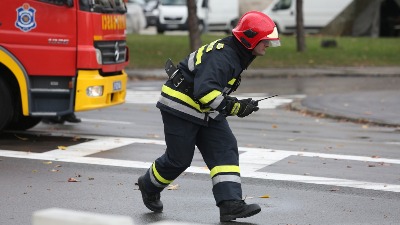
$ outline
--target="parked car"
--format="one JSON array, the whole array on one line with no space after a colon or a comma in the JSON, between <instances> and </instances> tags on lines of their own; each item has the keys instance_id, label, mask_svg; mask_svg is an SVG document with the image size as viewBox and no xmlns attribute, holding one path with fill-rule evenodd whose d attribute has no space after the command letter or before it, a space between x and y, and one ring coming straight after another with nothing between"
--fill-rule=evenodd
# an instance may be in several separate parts
<instances>
[{"instance_id":1,"label":"parked car","mask_svg":"<svg viewBox=\"0 0 400 225\"><path fill-rule=\"evenodd\" d=\"M127 27L126 29L127 33L139 33L139 31L147 27L147 24L145 16L143 10L144 4L145 6L145 1L143 0L128 0L127 5L126 3L127 10L127 14L126 19Z\"/></svg>"}]
</instances>

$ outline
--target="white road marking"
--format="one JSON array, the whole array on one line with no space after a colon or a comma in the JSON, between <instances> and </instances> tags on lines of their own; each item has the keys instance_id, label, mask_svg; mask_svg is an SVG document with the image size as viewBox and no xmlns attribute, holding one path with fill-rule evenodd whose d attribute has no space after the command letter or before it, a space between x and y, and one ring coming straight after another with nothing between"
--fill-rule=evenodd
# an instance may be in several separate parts
<instances>
[{"instance_id":1,"label":"white road marking","mask_svg":"<svg viewBox=\"0 0 400 225\"><path fill-rule=\"evenodd\" d=\"M133 104L156 104L160 96L160 91L148 91L128 90L126 97L126 103ZM285 95L287 96L280 96L269 99L264 100L259 102L259 109L273 109L278 107L282 105L291 103L295 99L300 98L304 98L304 95L289 95L291 96ZM251 98L255 100L261 99L270 96L265 94L259 93L243 93L236 96L238 99Z\"/></svg>"},{"instance_id":2,"label":"white road marking","mask_svg":"<svg viewBox=\"0 0 400 225\"><path fill-rule=\"evenodd\" d=\"M86 118L81 118L82 121L92 123L100 123L117 124L123 124L127 125L132 124L131 122L123 121L107 120L92 119Z\"/></svg>"},{"instance_id":3,"label":"white road marking","mask_svg":"<svg viewBox=\"0 0 400 225\"><path fill-rule=\"evenodd\" d=\"M137 91L127 90L127 94L125 100L126 103L137 104L156 104L160 96L160 91Z\"/></svg>"},{"instance_id":4,"label":"white road marking","mask_svg":"<svg viewBox=\"0 0 400 225\"><path fill-rule=\"evenodd\" d=\"M400 185L353 180L312 176L261 172L259 170L286 158L290 156L317 157L324 158L350 160L366 162L376 162L392 164L400 164L400 159L376 158L361 156L344 155L280 150L269 149L240 147L238 151L241 151L240 158L241 176L246 177L271 180L290 181L304 183L327 185L366 189L371 190L394 192L400 192ZM0 150L0 156L5 157L33 159L51 161L58 161L90 164L136 168L149 168L152 162L145 162L103 158L89 157L84 157L92 154L135 143L165 145L165 142L157 140L113 137L87 136L81 136L84 138L95 139L95 140L68 147L66 150L54 150L42 153L34 153L4 150ZM208 174L209 170L202 167L191 166L185 172Z\"/></svg>"}]
</instances>

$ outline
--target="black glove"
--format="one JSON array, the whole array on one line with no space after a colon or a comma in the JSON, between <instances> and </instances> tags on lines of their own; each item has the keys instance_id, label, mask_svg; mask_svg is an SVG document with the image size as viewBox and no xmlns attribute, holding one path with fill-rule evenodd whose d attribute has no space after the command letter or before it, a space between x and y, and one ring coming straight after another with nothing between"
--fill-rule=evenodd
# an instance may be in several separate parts
<instances>
[{"instance_id":1,"label":"black glove","mask_svg":"<svg viewBox=\"0 0 400 225\"><path fill-rule=\"evenodd\" d=\"M227 116L231 116L236 115L239 117L244 117L249 115L253 112L259 110L258 106L258 102L252 100L251 98L239 100L236 98L228 96L226 96L227 104L224 110L224 114Z\"/></svg>"},{"instance_id":2,"label":"black glove","mask_svg":"<svg viewBox=\"0 0 400 225\"><path fill-rule=\"evenodd\" d=\"M245 117L251 114L251 113L259 110L258 106L258 102L251 99L252 98L249 98L245 99L239 100L240 106L239 110L237 114L238 117Z\"/></svg>"}]
</instances>

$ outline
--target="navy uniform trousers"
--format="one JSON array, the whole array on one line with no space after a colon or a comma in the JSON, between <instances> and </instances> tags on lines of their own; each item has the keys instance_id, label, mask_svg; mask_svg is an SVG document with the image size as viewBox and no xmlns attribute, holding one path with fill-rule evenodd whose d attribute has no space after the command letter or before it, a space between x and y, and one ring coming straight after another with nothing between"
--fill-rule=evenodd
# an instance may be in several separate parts
<instances>
[{"instance_id":1,"label":"navy uniform trousers","mask_svg":"<svg viewBox=\"0 0 400 225\"><path fill-rule=\"evenodd\" d=\"M232 132L225 117L220 121L210 119L208 126L199 125L178 117L165 111L161 111L164 127L165 139L167 146L166 152L154 162L145 175L145 185L148 193L156 193L160 192L166 187L190 166L194 155L195 146L198 147L207 166L211 171L211 175L213 179L213 194L217 205L225 200L242 200L242 192L240 180L239 161L237 142L235 137ZM219 171L214 173L214 178L212 173L215 169Z\"/></svg>"}]
</instances>

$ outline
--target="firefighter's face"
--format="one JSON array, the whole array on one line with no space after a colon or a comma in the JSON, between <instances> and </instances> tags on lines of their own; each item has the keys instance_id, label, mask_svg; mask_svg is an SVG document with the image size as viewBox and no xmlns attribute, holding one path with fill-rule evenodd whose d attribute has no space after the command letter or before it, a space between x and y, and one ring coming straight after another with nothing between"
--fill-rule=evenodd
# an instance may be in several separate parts
<instances>
[{"instance_id":1,"label":"firefighter's face","mask_svg":"<svg viewBox=\"0 0 400 225\"><path fill-rule=\"evenodd\" d=\"M266 51L266 50L269 46L270 42L267 40L263 40L259 42L254 49L253 48L252 54L256 56L261 56L265 55Z\"/></svg>"}]
</instances>

